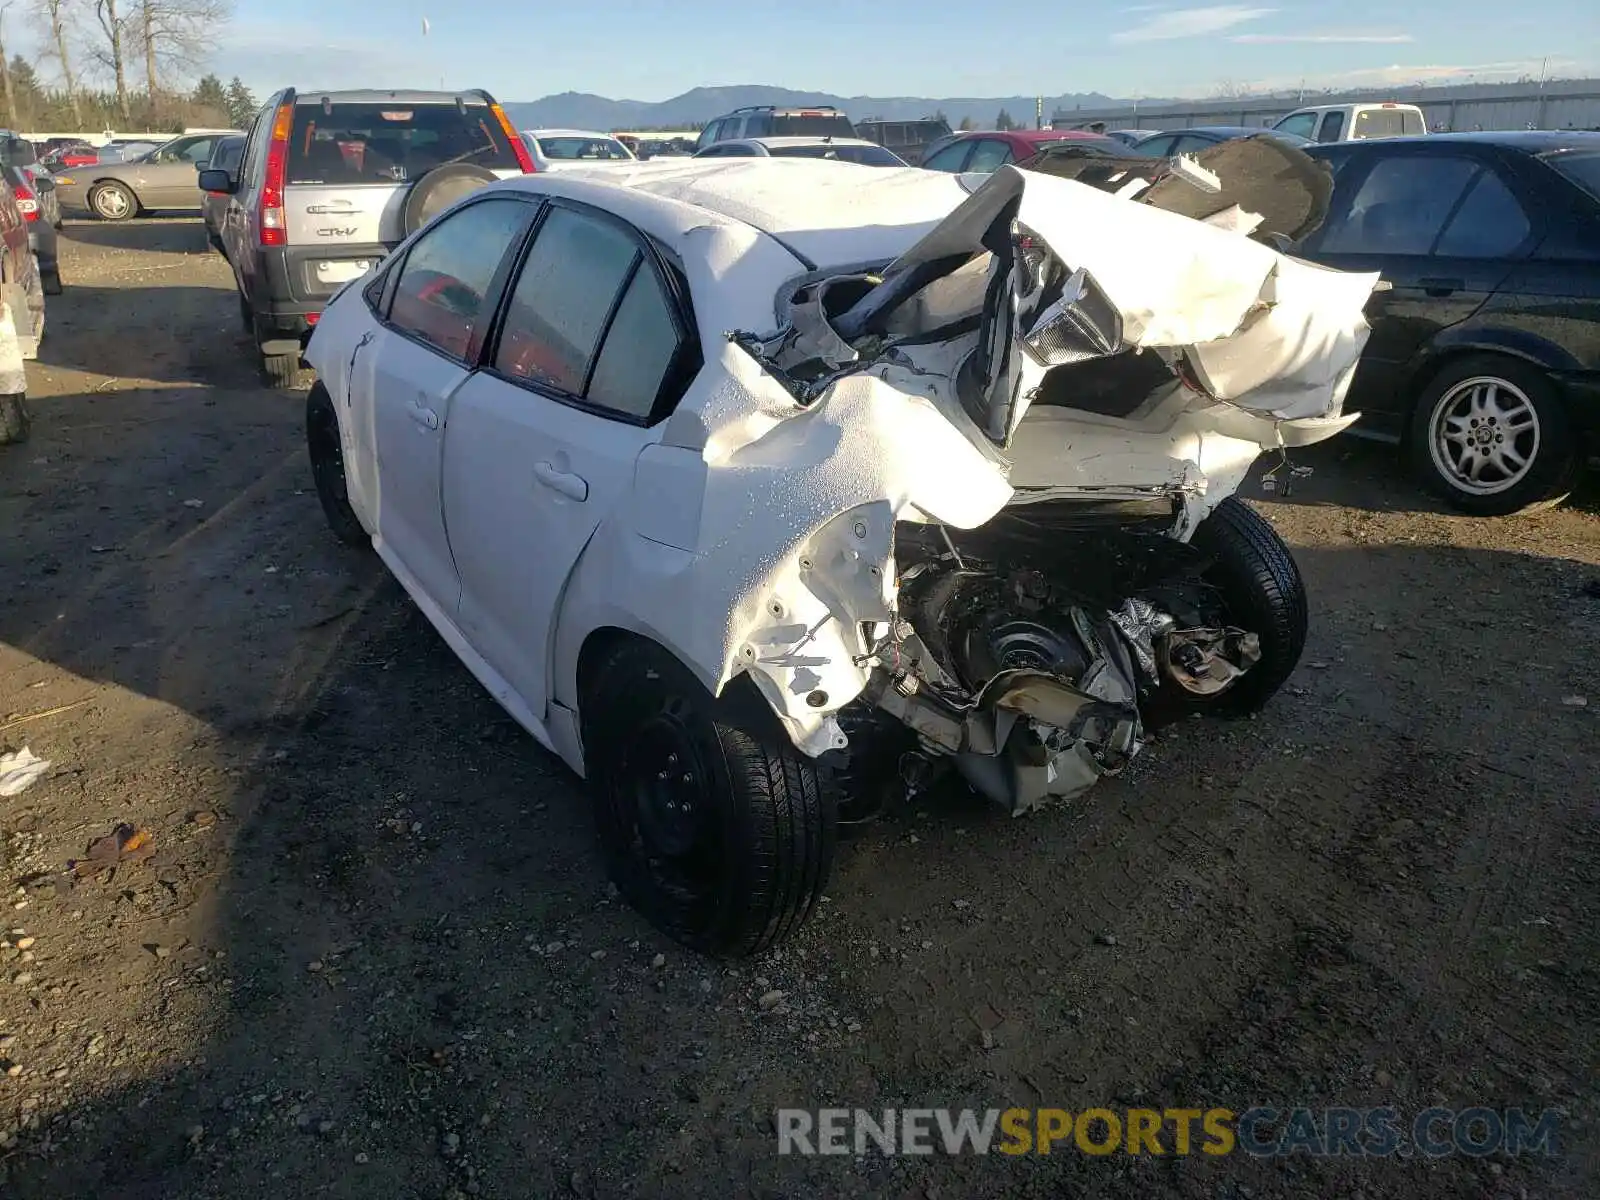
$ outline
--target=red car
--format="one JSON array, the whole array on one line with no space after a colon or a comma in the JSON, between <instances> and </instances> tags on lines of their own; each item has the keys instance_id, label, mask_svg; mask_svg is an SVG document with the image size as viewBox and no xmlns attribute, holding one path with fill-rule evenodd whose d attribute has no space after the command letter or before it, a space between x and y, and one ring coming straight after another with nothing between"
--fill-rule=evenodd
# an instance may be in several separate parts
<instances>
[{"instance_id":1,"label":"red car","mask_svg":"<svg viewBox=\"0 0 1600 1200\"><path fill-rule=\"evenodd\" d=\"M41 165L50 170L91 166L98 164L98 150L84 142L70 144L49 146L40 158Z\"/></svg>"},{"instance_id":2,"label":"red car","mask_svg":"<svg viewBox=\"0 0 1600 1200\"><path fill-rule=\"evenodd\" d=\"M1084 131L1052 130L1012 130L1008 131L969 131L957 133L929 148L920 165L926 169L954 172L991 172L1003 165L1020 162L1033 156L1045 145L1067 141L1086 141L1118 148L1111 138Z\"/></svg>"}]
</instances>

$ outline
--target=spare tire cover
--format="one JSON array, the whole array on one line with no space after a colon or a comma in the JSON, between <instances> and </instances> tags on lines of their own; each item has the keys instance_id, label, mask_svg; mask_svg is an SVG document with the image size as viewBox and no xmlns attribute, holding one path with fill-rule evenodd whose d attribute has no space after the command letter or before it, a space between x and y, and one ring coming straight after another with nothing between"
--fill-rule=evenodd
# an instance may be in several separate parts
<instances>
[{"instance_id":1,"label":"spare tire cover","mask_svg":"<svg viewBox=\"0 0 1600 1200\"><path fill-rule=\"evenodd\" d=\"M465 163L444 164L429 171L416 181L405 202L403 213L403 232L408 236L420 229L434 217L471 192L497 181L497 175L484 167Z\"/></svg>"}]
</instances>

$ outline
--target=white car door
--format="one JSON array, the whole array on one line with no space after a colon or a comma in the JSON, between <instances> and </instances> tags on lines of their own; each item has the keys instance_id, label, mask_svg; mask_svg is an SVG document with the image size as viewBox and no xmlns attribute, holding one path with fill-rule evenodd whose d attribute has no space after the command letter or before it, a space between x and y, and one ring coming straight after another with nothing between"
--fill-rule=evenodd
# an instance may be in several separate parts
<instances>
[{"instance_id":1,"label":"white car door","mask_svg":"<svg viewBox=\"0 0 1600 1200\"><path fill-rule=\"evenodd\" d=\"M482 369L456 393L444 448L444 512L462 588L457 626L512 689L535 721L544 722L549 694L548 649L565 584L599 523L628 495L639 451L659 437L653 423L662 419L698 366L700 353L678 297L678 286L642 237L624 223L590 209L552 202L510 292L498 340Z\"/></svg>"},{"instance_id":2,"label":"white car door","mask_svg":"<svg viewBox=\"0 0 1600 1200\"><path fill-rule=\"evenodd\" d=\"M453 616L460 592L442 515L441 458L453 400L474 369L510 266L511 255L537 208L527 199L511 196L478 200L443 218L409 247L388 293L383 319L370 344L357 351L353 376L352 427L370 429L376 463L375 545L393 571L412 592L433 602L442 616Z\"/></svg>"}]
</instances>

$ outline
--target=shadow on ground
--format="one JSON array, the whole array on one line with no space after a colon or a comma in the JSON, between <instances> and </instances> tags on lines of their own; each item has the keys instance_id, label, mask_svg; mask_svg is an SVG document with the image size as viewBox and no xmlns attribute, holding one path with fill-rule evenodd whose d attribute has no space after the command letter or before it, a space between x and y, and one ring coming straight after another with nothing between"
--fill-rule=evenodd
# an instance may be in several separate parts
<instances>
[{"instance_id":1,"label":"shadow on ground","mask_svg":"<svg viewBox=\"0 0 1600 1200\"><path fill-rule=\"evenodd\" d=\"M215 254L208 244L204 225L196 214L145 216L122 222L107 222L83 214L69 215L60 234L62 239L86 246L162 255Z\"/></svg>"},{"instance_id":2,"label":"shadow on ground","mask_svg":"<svg viewBox=\"0 0 1600 1200\"><path fill-rule=\"evenodd\" d=\"M1377 513L1415 512L1459 516L1463 514L1413 479L1400 447L1377 440L1346 435L1291 452L1289 461L1295 466L1313 468L1309 476L1292 480L1289 471L1281 468L1274 473L1281 486L1268 498L1288 505L1338 507ZM1581 472L1567 506L1591 512L1600 512L1600 480L1593 469ZM1268 452L1252 468L1247 494L1262 497L1258 482L1280 460ZM1291 493L1284 495L1280 482L1291 479Z\"/></svg>"},{"instance_id":3,"label":"shadow on ground","mask_svg":"<svg viewBox=\"0 0 1600 1200\"><path fill-rule=\"evenodd\" d=\"M39 345L38 362L41 367L65 369L112 377L129 377L143 381L242 389L254 386L259 378L259 356L252 340L242 329L236 293L219 287L173 285L157 270L145 268L112 285L70 282L63 297L49 301L49 333ZM187 310L204 314L195 321L150 329L135 347L130 345L123 326L129 304L183 304Z\"/></svg>"},{"instance_id":4,"label":"shadow on ground","mask_svg":"<svg viewBox=\"0 0 1600 1200\"><path fill-rule=\"evenodd\" d=\"M38 603L7 604L0 637L89 679L112 681L202 716L211 730L193 749L232 765L206 838L160 827L170 858L40 897L31 916L139 938L142 920L184 904L206 914L187 944L143 960L141 1020L191 1030L156 1061L110 1065L62 1093L45 1077L23 1081L20 1142L0 1166L13 1197L577 1196L1052 1196L1091 1187L1097 1195L1444 1197L1593 1195L1593 1032L1600 1015L1594 911L1600 847L1592 805L1572 788L1597 773L1592 720L1560 697L1600 686L1592 667L1565 648L1595 617L1584 564L1527 555L1412 546L1302 552L1314 599L1312 645L1289 690L1255 722L1187 722L1085 803L1010 822L956 797L900 811L845 852L821 915L796 943L758 962L724 970L665 943L608 893L578 785L496 708L372 561L330 549L311 497L274 478L287 430L266 419L249 507L265 524L228 537L251 557L229 558L204 527L170 529L185 550L98 567L125 580L102 589L65 547L52 591L80 598L42 643ZM1244 1107L1254 1103L1564 1107L1583 1131L1559 1163L1456 1158L1434 1163L1213 1159L802 1160L775 1155L771 1111L784 1104ZM29 995L42 1023L64 1000L43 968ZM293 585L252 607L268 558ZM201 603L210 589L247 602L242 612ZM93 1031L60 1037L69 1054Z\"/></svg>"}]
</instances>

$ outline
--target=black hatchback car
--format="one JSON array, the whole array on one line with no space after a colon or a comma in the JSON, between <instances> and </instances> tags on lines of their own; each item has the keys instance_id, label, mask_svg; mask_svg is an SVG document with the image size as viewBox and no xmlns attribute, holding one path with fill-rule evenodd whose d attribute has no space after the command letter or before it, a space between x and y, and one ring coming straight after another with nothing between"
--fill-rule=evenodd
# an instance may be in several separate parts
<instances>
[{"instance_id":1,"label":"black hatchback car","mask_svg":"<svg viewBox=\"0 0 1600 1200\"><path fill-rule=\"evenodd\" d=\"M1355 375L1347 407L1365 414L1357 430L1400 441L1418 476L1457 507L1480 516L1505 514L1557 501L1568 493L1579 468L1600 440L1600 135L1588 133L1488 132L1317 145L1306 152L1331 164L1336 182L1327 220L1296 249L1304 258L1349 271L1379 271L1391 289L1375 293L1367 309L1373 332Z\"/></svg>"}]
</instances>

